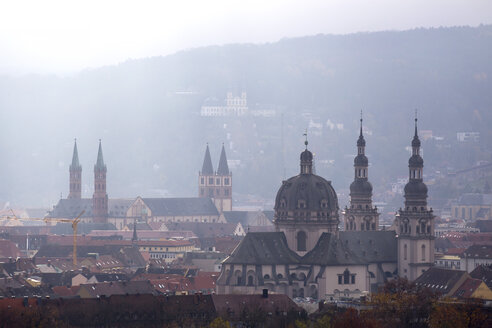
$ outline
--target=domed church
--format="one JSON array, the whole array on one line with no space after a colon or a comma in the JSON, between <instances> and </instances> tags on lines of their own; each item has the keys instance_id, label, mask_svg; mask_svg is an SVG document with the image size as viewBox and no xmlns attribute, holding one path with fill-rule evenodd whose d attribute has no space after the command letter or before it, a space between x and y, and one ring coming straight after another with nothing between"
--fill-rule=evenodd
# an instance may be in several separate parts
<instances>
[{"instance_id":1,"label":"domed church","mask_svg":"<svg viewBox=\"0 0 492 328\"><path fill-rule=\"evenodd\" d=\"M372 186L368 180L368 160L365 154L365 141L361 127L357 147L357 155L354 160L354 180L350 187L350 206L344 209L344 231L339 231L339 207L337 195L330 181L313 173L313 155L308 149L307 139L305 149L300 155L300 174L283 181L275 200L275 232L249 232L228 258L223 262L221 274L217 282L217 294L236 293L252 294L267 289L271 292L287 294L291 297L311 297L315 299L338 299L344 297L358 297L367 292L376 291L377 287L398 276L414 279L433 264L433 240L434 226L432 210L427 209L427 188L423 182L423 161L419 153L420 142L418 138L416 121L412 156L409 161L410 177L405 192L405 209L398 212L395 222L395 230L378 230L379 214L372 204Z\"/></svg>"}]
</instances>

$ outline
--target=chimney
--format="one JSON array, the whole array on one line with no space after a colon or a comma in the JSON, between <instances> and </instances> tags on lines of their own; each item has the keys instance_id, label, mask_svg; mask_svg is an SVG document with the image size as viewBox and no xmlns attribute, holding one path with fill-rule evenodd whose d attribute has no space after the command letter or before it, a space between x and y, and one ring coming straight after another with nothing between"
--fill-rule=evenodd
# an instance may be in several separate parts
<instances>
[{"instance_id":1,"label":"chimney","mask_svg":"<svg viewBox=\"0 0 492 328\"><path fill-rule=\"evenodd\" d=\"M262 295L263 298L268 298L268 289L263 289L262 292L263 290Z\"/></svg>"}]
</instances>

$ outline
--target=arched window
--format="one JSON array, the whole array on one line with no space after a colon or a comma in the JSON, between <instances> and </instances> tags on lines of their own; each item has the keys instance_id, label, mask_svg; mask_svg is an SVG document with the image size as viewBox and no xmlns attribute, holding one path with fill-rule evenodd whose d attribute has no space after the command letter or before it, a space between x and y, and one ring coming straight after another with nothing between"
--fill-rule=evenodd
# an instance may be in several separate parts
<instances>
[{"instance_id":1,"label":"arched window","mask_svg":"<svg viewBox=\"0 0 492 328\"><path fill-rule=\"evenodd\" d=\"M426 250L426 249L425 245L422 245L421 247L422 257L422 261L425 261L426 259L426 254L425 256Z\"/></svg>"},{"instance_id":2,"label":"arched window","mask_svg":"<svg viewBox=\"0 0 492 328\"><path fill-rule=\"evenodd\" d=\"M306 251L306 233L303 231L299 231L297 234L297 251Z\"/></svg>"},{"instance_id":3,"label":"arched window","mask_svg":"<svg viewBox=\"0 0 492 328\"><path fill-rule=\"evenodd\" d=\"M407 260L407 246L405 243L404 248L404 260Z\"/></svg>"},{"instance_id":4,"label":"arched window","mask_svg":"<svg viewBox=\"0 0 492 328\"><path fill-rule=\"evenodd\" d=\"M345 284L349 284L350 282L350 273L348 269L346 269L343 274L343 283Z\"/></svg>"},{"instance_id":5,"label":"arched window","mask_svg":"<svg viewBox=\"0 0 492 328\"><path fill-rule=\"evenodd\" d=\"M248 276L248 286L253 286L254 282L254 280L253 276L249 275L251 276Z\"/></svg>"}]
</instances>

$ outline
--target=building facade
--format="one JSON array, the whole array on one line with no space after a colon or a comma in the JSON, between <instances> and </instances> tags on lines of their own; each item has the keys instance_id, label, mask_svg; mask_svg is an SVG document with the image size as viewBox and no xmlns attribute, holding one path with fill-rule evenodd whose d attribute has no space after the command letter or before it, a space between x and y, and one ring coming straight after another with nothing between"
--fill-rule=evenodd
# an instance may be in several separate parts
<instances>
[{"instance_id":1,"label":"building facade","mask_svg":"<svg viewBox=\"0 0 492 328\"><path fill-rule=\"evenodd\" d=\"M425 202L427 189L421 194L408 187L406 191L408 209L400 212L395 221L414 225L426 223L417 230L413 229L414 234L401 236L399 231L378 230L378 214L371 201L372 188L367 180L367 159L364 153L365 141L361 133L358 143L358 154L355 161L356 176L351 191L351 203L357 207L345 214L354 215L354 225L346 231L338 231L339 211L337 195L330 182L313 173L312 153L307 148L300 154L300 173L282 183L275 200L274 232L248 232L241 242L224 262L217 284L217 294L240 293L258 293L263 289L296 297L311 297L317 299L330 299L353 298L374 291L388 280L401 275L414 280L429 263L434 261L433 238L433 212L427 209ZM412 159L410 186L422 187L422 173L423 161L414 164ZM372 221L364 222L365 215L358 215L359 221L355 221L355 210L365 211ZM407 257L405 261L400 261L403 244L407 244ZM410 253L409 248L423 250L425 244L425 261L420 257L423 253ZM417 144L413 154L419 157Z\"/></svg>"}]
</instances>

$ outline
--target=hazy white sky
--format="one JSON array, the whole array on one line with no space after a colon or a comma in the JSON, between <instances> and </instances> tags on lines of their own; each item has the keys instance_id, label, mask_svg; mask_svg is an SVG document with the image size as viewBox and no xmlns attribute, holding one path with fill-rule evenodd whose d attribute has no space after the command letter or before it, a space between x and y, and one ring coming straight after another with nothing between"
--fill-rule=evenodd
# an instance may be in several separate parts
<instances>
[{"instance_id":1,"label":"hazy white sky","mask_svg":"<svg viewBox=\"0 0 492 328\"><path fill-rule=\"evenodd\" d=\"M155 1L89 0L81 1L59 0L17 0L0 2L0 74L49 73L65 74L85 68L119 63L128 59L170 54L179 50L214 44L253 42L273 42L282 38L318 34L343 34L364 31L401 30L422 27L492 24L492 0L256 0L195 0Z\"/></svg>"}]
</instances>

